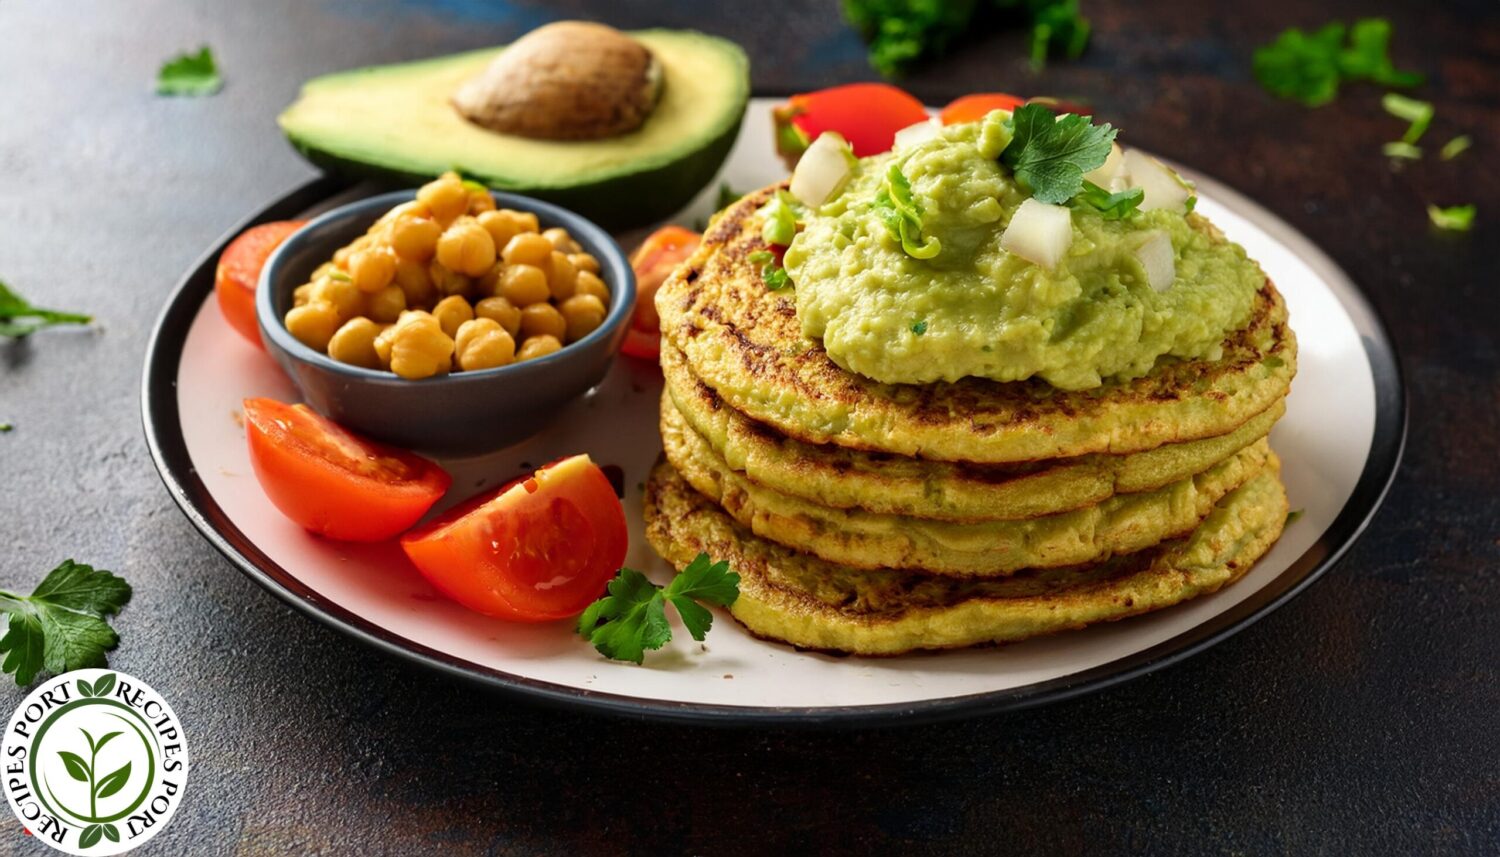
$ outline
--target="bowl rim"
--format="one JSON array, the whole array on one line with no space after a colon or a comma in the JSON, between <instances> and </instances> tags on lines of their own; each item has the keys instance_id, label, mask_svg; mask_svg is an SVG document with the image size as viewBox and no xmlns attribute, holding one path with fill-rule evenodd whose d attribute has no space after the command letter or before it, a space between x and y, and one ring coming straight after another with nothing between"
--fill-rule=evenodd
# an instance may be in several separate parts
<instances>
[{"instance_id":1,"label":"bowl rim","mask_svg":"<svg viewBox=\"0 0 1500 857\"><path fill-rule=\"evenodd\" d=\"M636 280L625 252L607 231L582 215L552 203L518 194L489 190L498 207L537 213L540 219L565 228L575 240L583 236L600 250L601 275L607 273L612 297L601 325L583 338L545 356L486 369L456 372L419 379L405 379L386 369L371 369L340 362L292 337L276 311L275 283L293 254L314 241L314 234L330 225L369 217L371 224L392 207L416 199L416 188L381 193L350 202L318 215L287 237L269 256L257 281L255 300L257 322L264 340L288 357L323 370L366 381L405 385L477 384L499 378L535 374L590 353L609 340L619 327L629 322L635 308Z\"/></svg>"}]
</instances>

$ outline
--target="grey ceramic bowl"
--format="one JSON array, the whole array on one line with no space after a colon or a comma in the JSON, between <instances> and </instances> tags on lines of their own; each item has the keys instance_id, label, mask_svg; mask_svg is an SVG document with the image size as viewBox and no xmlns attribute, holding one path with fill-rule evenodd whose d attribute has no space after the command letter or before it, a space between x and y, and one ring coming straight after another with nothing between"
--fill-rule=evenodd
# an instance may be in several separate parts
<instances>
[{"instance_id":1,"label":"grey ceramic bowl","mask_svg":"<svg viewBox=\"0 0 1500 857\"><path fill-rule=\"evenodd\" d=\"M415 198L415 191L401 191L368 198L324 213L291 236L272 254L262 272L256 298L256 310L264 344L315 410L351 430L394 445L452 455L473 454L501 448L537 433L567 404L602 381L626 333L636 298L635 278L624 253L605 231L581 216L551 204L519 195L494 193L497 206L536 213L543 228L561 226L600 263L600 275L610 289L610 301L603 324L585 338L547 356L502 367L407 381L391 373L342 364L296 340L286 329L282 319L293 304L293 291L338 248L355 239L392 207Z\"/></svg>"}]
</instances>

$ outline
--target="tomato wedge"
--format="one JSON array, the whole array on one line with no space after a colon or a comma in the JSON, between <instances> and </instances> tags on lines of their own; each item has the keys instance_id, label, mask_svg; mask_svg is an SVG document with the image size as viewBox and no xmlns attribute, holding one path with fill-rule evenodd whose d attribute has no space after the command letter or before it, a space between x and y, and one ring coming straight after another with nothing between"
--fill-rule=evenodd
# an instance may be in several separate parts
<instances>
[{"instance_id":1,"label":"tomato wedge","mask_svg":"<svg viewBox=\"0 0 1500 857\"><path fill-rule=\"evenodd\" d=\"M576 616L601 595L624 561L628 539L623 509L607 476L585 454L561 460L470 501L402 537L402 547L421 573L440 591L467 608L486 615L532 623Z\"/></svg>"},{"instance_id":2,"label":"tomato wedge","mask_svg":"<svg viewBox=\"0 0 1500 857\"><path fill-rule=\"evenodd\" d=\"M244 419L253 469L265 493L280 512L309 531L337 540L367 542L392 539L415 524L447 490L452 478L435 463L409 452L365 439L346 430L302 404L293 405L257 397L243 402Z\"/></svg>"},{"instance_id":3,"label":"tomato wedge","mask_svg":"<svg viewBox=\"0 0 1500 857\"><path fill-rule=\"evenodd\" d=\"M251 227L232 240L220 257L215 274L215 290L222 313L231 326L253 344L263 347L257 322L255 307L255 294L261 271L272 252L288 237L302 227L307 221L297 220L271 222Z\"/></svg>"},{"instance_id":4,"label":"tomato wedge","mask_svg":"<svg viewBox=\"0 0 1500 857\"><path fill-rule=\"evenodd\" d=\"M777 132L777 149L791 164L823 131L837 131L850 143L856 156L863 157L891 150L896 131L929 119L922 102L900 88L884 83L867 82L843 85L792 96L787 103L772 110Z\"/></svg>"},{"instance_id":5,"label":"tomato wedge","mask_svg":"<svg viewBox=\"0 0 1500 857\"><path fill-rule=\"evenodd\" d=\"M1025 99L1005 93L980 93L959 97L944 107L940 113L941 124L947 125L978 121L990 112L996 109L1010 111L1025 103Z\"/></svg>"},{"instance_id":6,"label":"tomato wedge","mask_svg":"<svg viewBox=\"0 0 1500 857\"><path fill-rule=\"evenodd\" d=\"M653 232L631 256L630 262L637 279L637 299L632 324L621 350L625 355L652 360L658 359L660 352L660 322L654 301L657 290L674 269L696 251L701 240L701 234L679 226L668 225Z\"/></svg>"}]
</instances>

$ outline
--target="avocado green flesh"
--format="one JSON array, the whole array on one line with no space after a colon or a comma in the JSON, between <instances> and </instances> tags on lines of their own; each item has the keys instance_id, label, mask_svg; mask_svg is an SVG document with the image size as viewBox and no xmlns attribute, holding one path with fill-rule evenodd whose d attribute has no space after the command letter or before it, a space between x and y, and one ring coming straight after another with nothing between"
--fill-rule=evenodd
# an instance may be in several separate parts
<instances>
[{"instance_id":1,"label":"avocado green flesh","mask_svg":"<svg viewBox=\"0 0 1500 857\"><path fill-rule=\"evenodd\" d=\"M489 49L428 60L341 72L309 80L298 100L281 115L278 122L294 146L316 164L343 174L422 182L450 169L499 189L532 195L566 206L610 228L623 228L664 218L684 205L715 176L735 139L748 97L748 61L734 43L691 31L649 30L628 33L652 51L663 67L662 97L641 128L628 134L594 141L545 141L498 133L466 121L449 102L459 84L480 73L503 48Z\"/></svg>"},{"instance_id":2,"label":"avocado green flesh","mask_svg":"<svg viewBox=\"0 0 1500 857\"><path fill-rule=\"evenodd\" d=\"M1045 268L1002 248L1001 239L1017 210L1030 196L997 158L1009 138L1001 123L1009 115L998 111L982 121L947 127L938 138L862 160L842 193L810 217L784 256L786 269L796 287L797 308L804 335L821 341L831 358L843 368L885 383L926 383L976 377L1008 382L1037 377L1062 390L1097 388L1107 378L1130 379L1147 375L1162 356L1193 360L1218 360L1225 336L1246 326L1264 275L1238 245L1214 238L1181 212L1158 208L1111 221L1086 205L1070 206L1072 245L1053 269ZM922 214L921 236L940 240L941 252L927 260L907 255L872 206L885 187L891 163L899 164ZM1153 290L1136 252L1147 239L1167 235L1175 256L1175 281L1161 292Z\"/></svg>"}]
</instances>

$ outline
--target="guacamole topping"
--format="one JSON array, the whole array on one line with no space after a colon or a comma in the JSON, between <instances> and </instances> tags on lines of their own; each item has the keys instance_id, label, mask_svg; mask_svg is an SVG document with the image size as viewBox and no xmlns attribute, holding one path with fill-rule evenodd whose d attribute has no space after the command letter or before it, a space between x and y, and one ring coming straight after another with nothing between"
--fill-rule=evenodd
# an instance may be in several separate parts
<instances>
[{"instance_id":1,"label":"guacamole topping","mask_svg":"<svg viewBox=\"0 0 1500 857\"><path fill-rule=\"evenodd\" d=\"M997 110L979 122L948 126L933 139L861 160L840 194L815 211L802 213L803 226L784 255L785 268L795 286L799 322L805 336L820 338L830 357L844 369L887 383L927 383L973 376L1008 382L1036 377L1062 389L1084 389L1149 373L1159 358L1218 359L1225 335L1246 325L1264 275L1238 245L1210 237L1206 222L1179 207L1150 209L1150 187L1143 208L1113 219L1089 204L1069 204L1072 239L1056 263L1047 268L1002 247L1002 235L1031 194L999 160L1011 137L1007 113ZM910 187L910 203L898 203L898 215L939 251L923 259L910 253L891 224L892 167ZM1167 241L1172 254L1166 281L1160 283Z\"/></svg>"}]
</instances>

